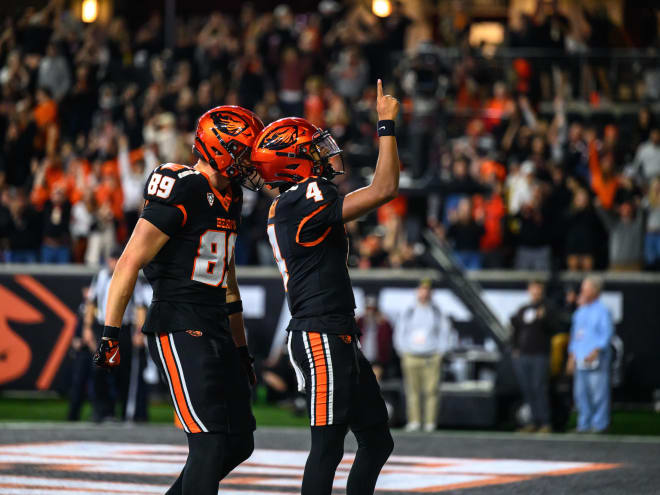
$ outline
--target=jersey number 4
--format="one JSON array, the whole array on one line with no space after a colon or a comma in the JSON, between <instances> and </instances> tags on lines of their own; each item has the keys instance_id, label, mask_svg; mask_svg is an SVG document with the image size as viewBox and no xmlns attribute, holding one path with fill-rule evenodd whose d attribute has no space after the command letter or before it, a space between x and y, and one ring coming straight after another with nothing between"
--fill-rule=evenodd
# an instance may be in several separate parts
<instances>
[{"instance_id":1,"label":"jersey number 4","mask_svg":"<svg viewBox=\"0 0 660 495\"><path fill-rule=\"evenodd\" d=\"M165 199L169 197L172 191L175 182L174 178L157 173L154 173L151 178L147 187L147 193L150 195L159 197Z\"/></svg>"},{"instance_id":2,"label":"jersey number 4","mask_svg":"<svg viewBox=\"0 0 660 495\"><path fill-rule=\"evenodd\" d=\"M307 189L306 194L306 198L309 199L313 198L315 202L319 202L323 200L323 195L319 188L318 183L315 181L309 183Z\"/></svg>"},{"instance_id":3,"label":"jersey number 4","mask_svg":"<svg viewBox=\"0 0 660 495\"><path fill-rule=\"evenodd\" d=\"M200 238L200 242L198 250L198 255L195 259L193 269L192 280L214 286L227 287L227 267L233 255L237 234L233 232L211 230L207 230Z\"/></svg>"}]
</instances>

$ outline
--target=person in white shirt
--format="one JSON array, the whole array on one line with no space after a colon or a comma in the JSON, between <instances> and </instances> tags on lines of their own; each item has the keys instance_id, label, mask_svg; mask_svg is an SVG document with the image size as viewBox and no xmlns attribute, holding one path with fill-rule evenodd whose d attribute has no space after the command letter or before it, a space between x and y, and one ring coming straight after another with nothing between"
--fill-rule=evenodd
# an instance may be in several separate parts
<instances>
[{"instance_id":1,"label":"person in white shirt","mask_svg":"<svg viewBox=\"0 0 660 495\"><path fill-rule=\"evenodd\" d=\"M120 135L118 139L118 159L123 197L123 205L124 215L129 233L132 231L139 217L144 202L143 193L145 182L153 170L159 164L157 156L149 145L144 146L143 160L131 160L129 151L128 138L124 135Z\"/></svg>"},{"instance_id":2,"label":"person in white shirt","mask_svg":"<svg viewBox=\"0 0 660 495\"><path fill-rule=\"evenodd\" d=\"M431 300L432 282L426 278L420 282L417 292L417 299L415 304L404 310L400 316L395 329L394 345L401 358L407 409L407 431L417 431L423 426L425 431L433 431L436 426L438 408L442 355L450 348L451 332L449 320Z\"/></svg>"},{"instance_id":3,"label":"person in white shirt","mask_svg":"<svg viewBox=\"0 0 660 495\"><path fill-rule=\"evenodd\" d=\"M657 126L650 130L649 140L641 144L638 149L634 160L640 174L646 182L656 177L660 176L660 130Z\"/></svg>"}]
</instances>

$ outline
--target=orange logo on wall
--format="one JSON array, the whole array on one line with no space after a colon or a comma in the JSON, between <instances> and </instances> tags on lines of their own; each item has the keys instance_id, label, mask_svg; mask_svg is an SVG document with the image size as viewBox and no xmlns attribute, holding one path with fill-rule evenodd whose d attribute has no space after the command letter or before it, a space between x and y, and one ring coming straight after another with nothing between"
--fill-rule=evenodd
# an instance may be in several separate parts
<instances>
[{"instance_id":1,"label":"orange logo on wall","mask_svg":"<svg viewBox=\"0 0 660 495\"><path fill-rule=\"evenodd\" d=\"M9 320L27 324L33 324L43 322L43 315L30 305L0 285L0 385L12 381L23 375L29 367L32 355L31 351L27 343L10 328Z\"/></svg>"},{"instance_id":2,"label":"orange logo on wall","mask_svg":"<svg viewBox=\"0 0 660 495\"><path fill-rule=\"evenodd\" d=\"M37 324L44 321L43 314L17 295L0 284L0 385L18 379L29 369L32 358L32 353L27 342L12 329L9 322L11 321L23 324ZM57 339L54 343L52 351L46 360L36 380L36 389L48 389L66 353L75 330L76 320L75 314L53 294L45 287L32 277L25 275L15 275L14 280L53 312L63 323Z\"/></svg>"}]
</instances>

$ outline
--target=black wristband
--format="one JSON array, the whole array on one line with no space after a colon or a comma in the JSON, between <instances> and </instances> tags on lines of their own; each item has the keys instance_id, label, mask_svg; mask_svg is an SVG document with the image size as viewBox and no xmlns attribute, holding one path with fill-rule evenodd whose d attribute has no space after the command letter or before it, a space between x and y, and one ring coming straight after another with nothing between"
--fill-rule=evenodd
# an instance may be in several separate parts
<instances>
[{"instance_id":1,"label":"black wristband","mask_svg":"<svg viewBox=\"0 0 660 495\"><path fill-rule=\"evenodd\" d=\"M227 312L229 316L236 313L243 312L243 308L241 299L237 301L231 302L226 304L227 308Z\"/></svg>"},{"instance_id":2,"label":"black wristband","mask_svg":"<svg viewBox=\"0 0 660 495\"><path fill-rule=\"evenodd\" d=\"M110 326L106 325L105 327L104 325L103 333L102 337L105 339L118 340L119 338L120 332L120 328L118 327Z\"/></svg>"},{"instance_id":3,"label":"black wristband","mask_svg":"<svg viewBox=\"0 0 660 495\"><path fill-rule=\"evenodd\" d=\"M389 136L395 136L395 124L394 120L379 120L377 126L378 137Z\"/></svg>"}]
</instances>

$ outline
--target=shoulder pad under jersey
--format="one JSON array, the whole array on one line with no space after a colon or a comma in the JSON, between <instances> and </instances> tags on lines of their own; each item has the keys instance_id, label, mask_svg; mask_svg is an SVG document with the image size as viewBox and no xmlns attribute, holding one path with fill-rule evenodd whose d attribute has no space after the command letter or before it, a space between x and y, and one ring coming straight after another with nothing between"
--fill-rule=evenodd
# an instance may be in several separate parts
<instances>
[{"instance_id":1,"label":"shoulder pad under jersey","mask_svg":"<svg viewBox=\"0 0 660 495\"><path fill-rule=\"evenodd\" d=\"M192 190L197 187L198 181L201 176L200 172L190 167L172 163L159 166L151 173L145 184L144 191L144 199L151 201L155 201L167 204L182 204L189 197Z\"/></svg>"}]
</instances>

